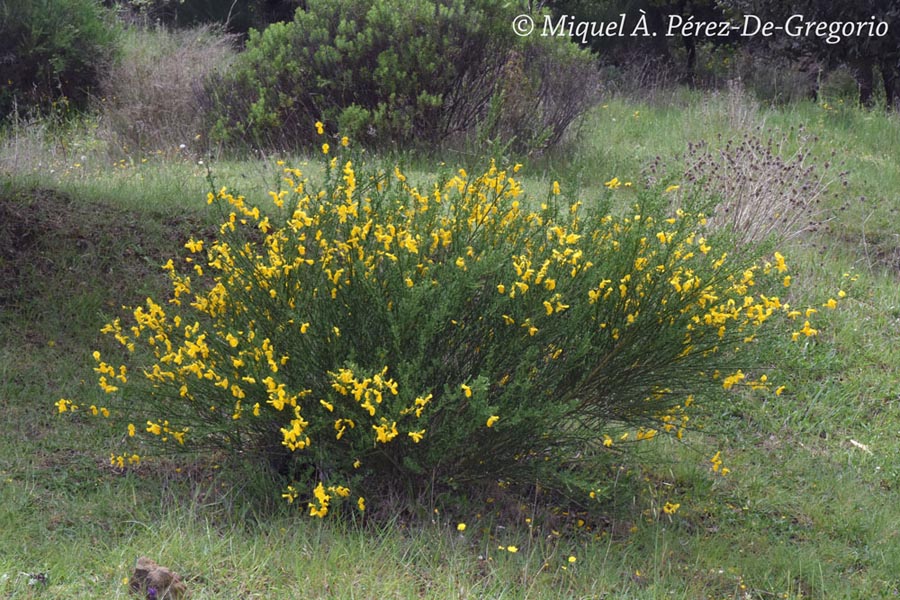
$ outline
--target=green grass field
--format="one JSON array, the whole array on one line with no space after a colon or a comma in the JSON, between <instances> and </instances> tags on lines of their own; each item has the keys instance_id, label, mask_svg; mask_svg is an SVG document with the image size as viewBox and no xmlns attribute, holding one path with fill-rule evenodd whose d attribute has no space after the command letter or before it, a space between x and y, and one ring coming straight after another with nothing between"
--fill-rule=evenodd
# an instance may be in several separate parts
<instances>
[{"instance_id":1,"label":"green grass field","mask_svg":"<svg viewBox=\"0 0 900 600\"><path fill-rule=\"evenodd\" d=\"M564 149L525 163L525 188L541 196L554 179L589 203L595 183L617 177L640 184L654 156L676 166L689 141L714 140L751 132L784 133L802 126L816 161L843 160L849 184L830 203L851 201L826 230L795 241L785 254L795 271L794 304L848 292L838 311L822 311L817 339L795 345L787 363L773 365L769 378L787 387L781 396L737 398L722 414L710 415L716 430L646 443L605 486L606 517L587 523L537 502L523 503L493 489L464 507L436 499L413 516L376 524L312 519L264 494L264 476L224 469L215 457L159 458L123 472L108 465L116 441L87 418L60 419L53 404L61 397L95 398L90 352L103 343L98 329L124 305L164 290L166 279L158 266L177 253L189 237L215 225L205 203L208 167L217 183L262 196L278 175L273 161L221 161L168 149L114 163L85 127L58 134L21 129L5 132L0 159L0 406L5 430L0 438L0 598L129 598L127 580L138 556L147 556L183 574L192 598L742 598L888 598L900 594L900 314L900 120L897 115L803 104L771 110L731 96L678 92L662 103L612 100L588 114ZM461 165L472 158L449 153L440 157L400 156L412 178L435 172L440 161ZM709 460L718 450L731 473L724 477L711 471ZM666 502L681 504L672 516L661 511Z\"/></svg>"}]
</instances>

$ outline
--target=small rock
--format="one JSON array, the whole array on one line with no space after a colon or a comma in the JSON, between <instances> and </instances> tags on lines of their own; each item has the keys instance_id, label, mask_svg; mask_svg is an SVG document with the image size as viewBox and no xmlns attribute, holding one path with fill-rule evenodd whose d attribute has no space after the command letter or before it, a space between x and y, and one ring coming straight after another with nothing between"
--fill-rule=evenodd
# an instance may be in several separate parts
<instances>
[{"instance_id":1,"label":"small rock","mask_svg":"<svg viewBox=\"0 0 900 600\"><path fill-rule=\"evenodd\" d=\"M167 568L158 565L151 559L144 557L139 557L129 584L132 592L140 593L146 596L147 600L181 600L186 595L186 587L182 580L181 576Z\"/></svg>"}]
</instances>

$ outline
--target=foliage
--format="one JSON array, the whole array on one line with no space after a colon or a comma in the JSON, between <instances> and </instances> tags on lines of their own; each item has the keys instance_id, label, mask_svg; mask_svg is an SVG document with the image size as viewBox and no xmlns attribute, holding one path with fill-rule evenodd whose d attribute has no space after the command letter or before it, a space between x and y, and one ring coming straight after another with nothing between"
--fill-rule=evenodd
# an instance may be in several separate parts
<instances>
[{"instance_id":1,"label":"foliage","mask_svg":"<svg viewBox=\"0 0 900 600\"><path fill-rule=\"evenodd\" d=\"M33 109L45 112L58 103L77 109L85 108L92 90L98 85L100 74L116 50L116 33L107 13L96 0L40 0L30 1L14 0L0 5L0 63L5 81L0 89L0 116L9 114L14 107L23 112Z\"/></svg>"},{"instance_id":2,"label":"foliage","mask_svg":"<svg viewBox=\"0 0 900 600\"><path fill-rule=\"evenodd\" d=\"M323 187L311 184L298 169L284 168L286 188L269 193L274 206L266 211L224 188L207 198L224 212L218 240L190 239L184 265L165 264L173 282L169 308L150 298L132 311L130 323L117 318L102 329L123 346L124 360L94 353L99 384L109 401L89 410L122 424L132 448L110 460L121 467L140 460L141 441L149 439L172 449L223 448L250 461L262 460L296 480L283 494L319 517L352 493L359 511L381 500L376 494L399 481L413 497L428 487L490 481L537 482L554 490L583 482L623 439L652 439L660 430L682 436L696 400L722 400L734 386L767 388L766 376L751 381L752 345L777 319L802 317L768 289L789 285L784 258L776 252L773 265L747 247L736 260L716 248L726 240L705 229L706 218L688 210L667 211L655 192L633 196L634 210L614 217L600 204L566 203L556 182L544 202L529 201L511 172L493 166L475 178L460 170L419 189L398 168L391 173L357 167L357 157L325 143L322 152L332 155ZM605 183L608 195L633 192L615 178ZM816 335L808 320L791 335L795 339ZM60 413L77 408L70 399L57 402Z\"/></svg>"},{"instance_id":3,"label":"foliage","mask_svg":"<svg viewBox=\"0 0 900 600\"><path fill-rule=\"evenodd\" d=\"M497 3L485 0L349 0L331 1L315 0L297 12L292 22L273 24L261 33L253 32L234 70L209 88L216 136L227 141L280 148L296 148L313 141L307 123L321 118L329 131L339 130L372 147L414 143L427 145L455 136L471 136L486 122L494 135L527 151L559 139L569 124L591 103L596 93L596 80L590 57L561 40L536 37L532 40L517 39L509 26L511 15ZM491 120L490 115L512 115L512 120Z\"/></svg>"},{"instance_id":4,"label":"foliage","mask_svg":"<svg viewBox=\"0 0 900 600\"><path fill-rule=\"evenodd\" d=\"M784 23L793 15L801 15L805 23L815 22L828 25L823 32L800 35L760 36L751 39L753 45L760 46L775 54L792 58L813 57L824 71L829 72L842 64L849 64L854 68L859 88L859 101L868 105L873 99L873 69L878 69L882 77L887 107L900 103L900 34L896 25L900 15L900 7L897 3L878 0L851 1L805 0L788 4L771 0L725 0L724 5L739 13L754 15L764 21ZM879 22L887 23L883 35L874 35L865 28ZM863 24L863 28L854 32L854 24Z\"/></svg>"},{"instance_id":5,"label":"foliage","mask_svg":"<svg viewBox=\"0 0 900 600\"><path fill-rule=\"evenodd\" d=\"M839 147L851 170L850 193L869 196L863 212L844 211L835 234L812 234L791 248L790 265L797 284L788 291L797 304L826 293L841 273L854 269L860 278L846 287L850 299L837 311L819 310L819 335L795 346L768 376L789 386L776 401L739 401L721 410L716 437L692 434L687 445L659 436L634 457L622 457L623 476L606 478L603 488L624 511L605 510L597 521L572 513L542 520L540 498L500 512L506 492L491 484L482 491L496 502L455 504L439 496L421 506L427 517L413 522L400 517L382 525L298 519L295 511L264 505L248 490L246 472L227 469L220 458L158 457L122 470L103 464L122 435L85 414L47 418L47 405L63 395L99 405L104 394L84 372L105 313L148 295L147 281L192 232L209 239L198 222L183 220L184 209L201 216L205 203L184 201L204 196L201 170L160 158L114 170L104 156L67 175L58 161L30 176L8 168L0 178L1 229L27 224L29 243L0 249L1 269L40 261L19 307L0 307L0 406L9 426L0 440L0 595L18 598L125 597L135 557L150 553L188 575L194 600L228 597L296 598L300 589L317 596L373 598L588 598L601 596L649 599L672 595L683 598L875 598L896 596L900 545L896 544L900 442L897 368L900 348L895 342L900 303L896 222L900 165L893 159L900 136L898 117L846 106L835 112L806 101L790 107L761 106L759 116L769 129L815 125L819 140L811 149L821 156ZM692 91L662 105L611 100L582 127L576 156L590 173L638 174L649 157L683 152L685 139L730 137L721 97ZM249 198L260 162L214 165L222 181L238 181ZM710 458L720 448L731 475L713 478L697 457ZM526 190L544 189L539 170L529 164L522 181ZM65 191L62 197L26 187L28 183ZM30 574L49 574L49 582L35 586ZM667 502L682 504L675 516L663 513ZM165 284L150 295L165 299ZM628 470L635 484L623 485Z\"/></svg>"},{"instance_id":6,"label":"foliage","mask_svg":"<svg viewBox=\"0 0 900 600\"><path fill-rule=\"evenodd\" d=\"M219 27L236 34L246 34L251 27L262 28L272 23L291 19L296 9L304 5L304 0L245 0L239 3L232 0L106 0L107 4L115 7L122 19L144 25L155 24L176 28L191 28L201 26Z\"/></svg>"},{"instance_id":7,"label":"foliage","mask_svg":"<svg viewBox=\"0 0 900 600\"><path fill-rule=\"evenodd\" d=\"M726 36L701 37L694 35L669 35L668 28L673 19L683 19L677 23L693 21L700 22L722 22L728 18L721 4L712 0L696 0L689 2L677 0L550 0L555 19L568 18L571 22L602 23L619 23L621 15L625 15L625 31L618 35L591 35L578 39L582 44L589 47L605 61L625 65L632 62L645 60L649 56L659 59L664 63L678 62L678 71L685 81L693 83L696 72L698 45L706 43L715 46L733 44L737 37L733 32Z\"/></svg>"}]
</instances>

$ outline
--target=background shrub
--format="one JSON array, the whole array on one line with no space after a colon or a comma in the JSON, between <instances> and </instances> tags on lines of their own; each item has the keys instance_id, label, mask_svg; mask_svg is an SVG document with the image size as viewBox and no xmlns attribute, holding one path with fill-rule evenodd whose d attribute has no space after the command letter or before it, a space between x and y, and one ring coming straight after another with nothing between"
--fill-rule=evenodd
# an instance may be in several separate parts
<instances>
[{"instance_id":1,"label":"background shrub","mask_svg":"<svg viewBox=\"0 0 900 600\"><path fill-rule=\"evenodd\" d=\"M123 346L122 355L95 353L100 386L108 395L108 405L91 408L122 424L131 446L112 462L143 453L147 440L175 449L224 448L243 460L264 462L295 481L283 494L318 516L352 493L360 510L390 486L412 499L425 490L499 479L563 490L580 479L596 486L597 468L622 439L652 439L660 430L682 435L695 401L721 401L734 386L767 387L741 370L754 365L754 344L790 308L775 296L787 268L782 257L757 263L752 245L733 260L720 247L726 239L705 230L705 218L685 210L670 214L658 192L635 196L615 179L607 182L608 195L628 194L637 204L620 216L608 215L605 202L565 203L556 183L544 201L527 198L512 173L493 166L476 178L461 170L415 188L402 173L363 168L340 145L332 150L324 185L309 183L297 169L284 169L285 187L270 194L273 205L263 209L224 188L208 196L223 214L219 240L189 240L186 262L166 264L174 286L168 303L151 300L103 328ZM816 334L807 321L794 337ZM59 411L71 410L72 402L62 399Z\"/></svg>"},{"instance_id":2,"label":"background shrub","mask_svg":"<svg viewBox=\"0 0 900 600\"><path fill-rule=\"evenodd\" d=\"M596 78L590 56L565 40L543 38L517 39L510 26L512 14L497 3L484 0L347 0L331 1L313 0L288 23L275 23L261 33L253 32L234 70L209 87L216 135L228 141L277 148L295 148L314 140L309 123L321 119L332 132L338 129L367 145L432 144L453 137L468 137L486 122L492 136L530 147L558 140L566 128L596 95Z\"/></svg>"},{"instance_id":3,"label":"background shrub","mask_svg":"<svg viewBox=\"0 0 900 600\"><path fill-rule=\"evenodd\" d=\"M101 73L115 53L117 35L108 12L95 0L12 0L0 4L0 61L4 80L0 89L0 116L9 114L15 104L22 113L29 110L48 111L56 102L63 101L66 106L77 109L86 108L91 92L98 86Z\"/></svg>"},{"instance_id":4,"label":"background shrub","mask_svg":"<svg viewBox=\"0 0 900 600\"><path fill-rule=\"evenodd\" d=\"M175 28L192 28L204 25L214 25L225 28L231 33L244 35L252 27L260 29L271 23L291 19L295 10L304 4L304 0L245 0L238 2L231 0L104 0L107 5L114 6L117 12L125 22L146 26L154 24Z\"/></svg>"},{"instance_id":5,"label":"background shrub","mask_svg":"<svg viewBox=\"0 0 900 600\"><path fill-rule=\"evenodd\" d=\"M102 78L101 122L105 128L104 134L116 149L123 151L158 150L175 148L182 144L191 145L204 131L205 121L201 101L204 82L210 76L227 68L234 55L233 40L220 27L203 26L192 29L180 30L129 28L125 34L122 54Z\"/></svg>"}]
</instances>

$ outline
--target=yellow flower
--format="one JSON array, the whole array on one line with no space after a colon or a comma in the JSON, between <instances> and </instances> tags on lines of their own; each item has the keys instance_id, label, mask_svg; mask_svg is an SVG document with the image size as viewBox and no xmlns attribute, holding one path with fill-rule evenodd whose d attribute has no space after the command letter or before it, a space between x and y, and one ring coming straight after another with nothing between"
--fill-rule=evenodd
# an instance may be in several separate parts
<instances>
[{"instance_id":1,"label":"yellow flower","mask_svg":"<svg viewBox=\"0 0 900 600\"><path fill-rule=\"evenodd\" d=\"M610 189L616 189L620 187L621 183L618 177L614 177L614 178L604 183L605 186Z\"/></svg>"},{"instance_id":2,"label":"yellow flower","mask_svg":"<svg viewBox=\"0 0 900 600\"><path fill-rule=\"evenodd\" d=\"M471 398L472 396L472 390L469 386L465 384L461 384L461 386L460 386L463 391L466 398Z\"/></svg>"},{"instance_id":3,"label":"yellow flower","mask_svg":"<svg viewBox=\"0 0 900 600\"><path fill-rule=\"evenodd\" d=\"M413 431L408 432L408 436L413 439L414 443L419 443L424 436L425 431L424 429L417 432Z\"/></svg>"},{"instance_id":4,"label":"yellow flower","mask_svg":"<svg viewBox=\"0 0 900 600\"><path fill-rule=\"evenodd\" d=\"M346 135L341 138L341 142L340 142L343 147L345 147L349 146L349 139Z\"/></svg>"},{"instance_id":5,"label":"yellow flower","mask_svg":"<svg viewBox=\"0 0 900 600\"><path fill-rule=\"evenodd\" d=\"M511 545L510 545L506 547L506 550L511 553L516 553L519 551L518 550L517 546Z\"/></svg>"},{"instance_id":6,"label":"yellow flower","mask_svg":"<svg viewBox=\"0 0 900 600\"><path fill-rule=\"evenodd\" d=\"M490 428L498 421L500 417L496 415L495 415L488 417L486 424L487 427Z\"/></svg>"},{"instance_id":7,"label":"yellow flower","mask_svg":"<svg viewBox=\"0 0 900 600\"><path fill-rule=\"evenodd\" d=\"M669 193L677 190L680 189L680 185L670 185L665 189L665 193Z\"/></svg>"},{"instance_id":8,"label":"yellow flower","mask_svg":"<svg viewBox=\"0 0 900 600\"><path fill-rule=\"evenodd\" d=\"M720 457L721 452L717 451L715 455L710 459L712 466L712 470L715 472L719 472L722 465L722 461ZM722 470L722 475L726 474L726 470Z\"/></svg>"},{"instance_id":9,"label":"yellow flower","mask_svg":"<svg viewBox=\"0 0 900 600\"><path fill-rule=\"evenodd\" d=\"M818 331L810 326L809 321L805 321L803 327L799 333L802 333L808 337L817 335Z\"/></svg>"},{"instance_id":10,"label":"yellow flower","mask_svg":"<svg viewBox=\"0 0 900 600\"><path fill-rule=\"evenodd\" d=\"M670 515L675 514L680 507L679 503L666 502L662 509L664 513Z\"/></svg>"},{"instance_id":11,"label":"yellow flower","mask_svg":"<svg viewBox=\"0 0 900 600\"><path fill-rule=\"evenodd\" d=\"M567 560L568 560L569 563L574 563L577 561L577 557L573 556L575 555L570 555Z\"/></svg>"},{"instance_id":12,"label":"yellow flower","mask_svg":"<svg viewBox=\"0 0 900 600\"><path fill-rule=\"evenodd\" d=\"M324 126L322 122L318 121L315 123L315 127L318 135L323 135L324 133Z\"/></svg>"},{"instance_id":13,"label":"yellow flower","mask_svg":"<svg viewBox=\"0 0 900 600\"><path fill-rule=\"evenodd\" d=\"M552 186L552 192L555 196L560 194L560 186L558 181L553 181Z\"/></svg>"},{"instance_id":14,"label":"yellow flower","mask_svg":"<svg viewBox=\"0 0 900 600\"><path fill-rule=\"evenodd\" d=\"M128 436L130 437L134 437L136 432L136 429L134 424L129 422L128 427Z\"/></svg>"},{"instance_id":15,"label":"yellow flower","mask_svg":"<svg viewBox=\"0 0 900 600\"><path fill-rule=\"evenodd\" d=\"M736 384L743 380L745 376L740 369L735 374L725 377L723 381L723 387L725 390L729 390Z\"/></svg>"},{"instance_id":16,"label":"yellow flower","mask_svg":"<svg viewBox=\"0 0 900 600\"><path fill-rule=\"evenodd\" d=\"M299 495L296 489L292 486L288 485L285 490L285 491L281 496L286 500L288 504L291 504L297 497Z\"/></svg>"},{"instance_id":17,"label":"yellow flower","mask_svg":"<svg viewBox=\"0 0 900 600\"><path fill-rule=\"evenodd\" d=\"M366 509L365 500L363 497L359 497L357 503L358 509L363 513Z\"/></svg>"},{"instance_id":18,"label":"yellow flower","mask_svg":"<svg viewBox=\"0 0 900 600\"><path fill-rule=\"evenodd\" d=\"M465 531L466 527L466 524L464 523L459 523L457 526L457 530L461 532Z\"/></svg>"},{"instance_id":19,"label":"yellow flower","mask_svg":"<svg viewBox=\"0 0 900 600\"><path fill-rule=\"evenodd\" d=\"M389 424L386 419L382 417L381 421L381 425L373 425L372 427L376 432L376 442L388 443L398 435L396 424L396 421Z\"/></svg>"},{"instance_id":20,"label":"yellow flower","mask_svg":"<svg viewBox=\"0 0 900 600\"><path fill-rule=\"evenodd\" d=\"M779 273L781 273L787 270L787 266L786 265L784 256L778 252L774 252L774 257L776 261L776 268Z\"/></svg>"},{"instance_id":21,"label":"yellow flower","mask_svg":"<svg viewBox=\"0 0 900 600\"><path fill-rule=\"evenodd\" d=\"M322 153L326 155L329 153L330 147L328 143L324 143L322 146Z\"/></svg>"}]
</instances>

